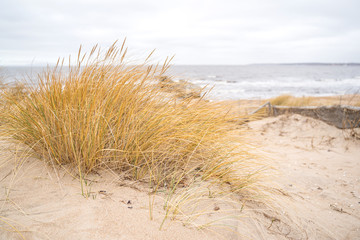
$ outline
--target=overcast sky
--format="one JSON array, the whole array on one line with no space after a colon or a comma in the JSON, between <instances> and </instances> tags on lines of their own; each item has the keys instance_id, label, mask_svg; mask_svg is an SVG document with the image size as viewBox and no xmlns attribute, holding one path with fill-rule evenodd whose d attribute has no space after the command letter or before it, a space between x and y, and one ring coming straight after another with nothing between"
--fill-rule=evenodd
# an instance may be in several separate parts
<instances>
[{"instance_id":1,"label":"overcast sky","mask_svg":"<svg viewBox=\"0 0 360 240\"><path fill-rule=\"evenodd\" d=\"M55 64L58 57L66 57L70 54L74 55L81 43L88 49L98 42L104 49L117 39L121 41L126 37L131 56L140 57L156 49L155 61L163 61L166 56L175 55L174 64L235 64L313 62L360 62L360 0L203 0L182 0L178 1L168 0L55 0L0 0L0 65L26 65Z\"/></svg>"}]
</instances>

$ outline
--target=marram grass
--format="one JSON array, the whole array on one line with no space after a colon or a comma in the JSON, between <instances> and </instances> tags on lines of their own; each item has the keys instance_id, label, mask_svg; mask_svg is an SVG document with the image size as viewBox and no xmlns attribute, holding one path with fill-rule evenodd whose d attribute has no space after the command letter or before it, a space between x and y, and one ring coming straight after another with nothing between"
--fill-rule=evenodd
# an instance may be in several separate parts
<instances>
[{"instance_id":1,"label":"marram grass","mask_svg":"<svg viewBox=\"0 0 360 240\"><path fill-rule=\"evenodd\" d=\"M306 97L305 96L301 97L297 97L290 95L284 94L270 99L270 103L273 105L288 106L300 107L305 106L320 106L329 105L327 106L336 105L340 105L359 106L360 103L359 100L360 99L359 94L352 94L335 96L313 97L310 96Z\"/></svg>"},{"instance_id":2,"label":"marram grass","mask_svg":"<svg viewBox=\"0 0 360 240\"><path fill-rule=\"evenodd\" d=\"M224 183L232 183L234 192L251 184L255 176L252 168L249 168L242 162L252 157L247 153L246 144L239 150L235 150L233 142L226 136L230 117L222 106L199 99L188 98L180 99L163 92L156 82L165 72L168 67L168 62L161 66L148 65L147 58L142 65L127 65L125 61L126 50L123 45L120 49L114 44L105 53L95 46L89 55L82 54L80 48L77 60L74 65L65 66L59 62L55 68L49 68L39 75L35 85L25 85L21 97L6 89L2 91L1 97L8 105L1 113L2 133L28 145L46 161L76 170L80 177L102 168L109 168L135 180L144 180L155 185L177 187L195 178L217 180Z\"/></svg>"},{"instance_id":3,"label":"marram grass","mask_svg":"<svg viewBox=\"0 0 360 240\"><path fill-rule=\"evenodd\" d=\"M273 105L288 106L298 106L296 107L304 106L308 106L315 102L315 99L311 97L295 97L291 95L288 95L284 94L286 95L281 95L277 97L270 99L270 103Z\"/></svg>"}]
</instances>

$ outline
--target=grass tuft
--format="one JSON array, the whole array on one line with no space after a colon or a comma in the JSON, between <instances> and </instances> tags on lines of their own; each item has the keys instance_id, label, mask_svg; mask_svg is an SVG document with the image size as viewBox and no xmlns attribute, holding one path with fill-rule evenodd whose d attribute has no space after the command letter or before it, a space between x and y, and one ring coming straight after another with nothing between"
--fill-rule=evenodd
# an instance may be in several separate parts
<instances>
[{"instance_id":1,"label":"grass tuft","mask_svg":"<svg viewBox=\"0 0 360 240\"><path fill-rule=\"evenodd\" d=\"M356 94L352 94L336 96L312 97L304 97L306 96L300 97L295 97L291 95L281 95L277 97L270 99L270 103L273 105L288 106L298 107L309 106L318 106L343 105L356 106L360 106L360 96L357 92Z\"/></svg>"},{"instance_id":2,"label":"grass tuft","mask_svg":"<svg viewBox=\"0 0 360 240\"><path fill-rule=\"evenodd\" d=\"M172 188L182 185L196 177L206 180L216 179L220 182L233 185L235 193L251 184L255 170L247 169L243 161L252 158L246 151L246 144L241 144L241 151L234 151L234 144L226 137L229 123L233 119L222 106L191 97L178 99L175 94L164 93L158 86L157 82L164 74L169 66L167 61L161 66L148 64L148 57L142 65L127 65L125 59L127 51L123 44L120 49L114 44L105 53L95 46L89 54L83 54L80 48L76 62L66 68L63 61L58 61L56 67L48 69L38 76L37 84L24 85L16 91L22 95L14 94L14 89L4 89L0 97L9 106L0 114L2 125L2 133L28 145L46 161L76 170L81 180L89 173L102 168L109 168L127 175L129 179L147 181L153 186L167 186ZM238 171L239 167L246 170Z\"/></svg>"},{"instance_id":3,"label":"grass tuft","mask_svg":"<svg viewBox=\"0 0 360 240\"><path fill-rule=\"evenodd\" d=\"M296 97L289 95L280 95L280 96L270 99L270 103L273 105L286 106L292 106L296 107L305 106L310 106L314 101L315 100L311 97Z\"/></svg>"}]
</instances>

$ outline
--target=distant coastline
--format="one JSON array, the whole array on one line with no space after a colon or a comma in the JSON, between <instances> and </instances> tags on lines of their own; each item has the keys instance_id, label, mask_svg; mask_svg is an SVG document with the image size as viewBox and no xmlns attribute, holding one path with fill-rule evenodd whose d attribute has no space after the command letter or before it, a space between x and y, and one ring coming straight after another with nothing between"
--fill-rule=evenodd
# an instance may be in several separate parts
<instances>
[{"instance_id":1,"label":"distant coastline","mask_svg":"<svg viewBox=\"0 0 360 240\"><path fill-rule=\"evenodd\" d=\"M286 65L313 66L360 66L360 63L354 62L340 62L336 63L314 62L296 62L292 63L259 63L237 64L172 64L172 66L261 66L282 65L282 66ZM12 68L14 67L19 68L17 67L34 68L55 67L55 65L43 64L39 64L35 65L29 64L16 65L14 64L6 65L0 64L0 69L3 68Z\"/></svg>"},{"instance_id":2,"label":"distant coastline","mask_svg":"<svg viewBox=\"0 0 360 240\"><path fill-rule=\"evenodd\" d=\"M263 64L266 65L312 65L316 66L320 65L331 66L360 66L360 63L352 63L354 62L346 63L329 63L313 62L306 62L302 63L283 63L267 64Z\"/></svg>"}]
</instances>

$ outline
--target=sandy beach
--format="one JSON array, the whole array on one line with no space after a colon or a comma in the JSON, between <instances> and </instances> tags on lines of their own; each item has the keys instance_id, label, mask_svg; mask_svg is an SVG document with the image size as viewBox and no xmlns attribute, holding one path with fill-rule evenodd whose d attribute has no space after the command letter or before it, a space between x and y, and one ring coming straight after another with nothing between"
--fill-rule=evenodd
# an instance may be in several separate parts
<instances>
[{"instance_id":1,"label":"sandy beach","mask_svg":"<svg viewBox=\"0 0 360 240\"><path fill-rule=\"evenodd\" d=\"M249 127L255 131L256 137L272 159L275 166L279 172L279 176L276 181L279 190L283 196L277 199L277 204L283 213L263 214L266 218L271 217L273 222L269 221L265 237L254 236L255 239L360 239L359 185L360 159L359 139L352 138L349 131L341 130L317 120L297 115L273 117L250 123Z\"/></svg>"},{"instance_id":2,"label":"sandy beach","mask_svg":"<svg viewBox=\"0 0 360 240\"><path fill-rule=\"evenodd\" d=\"M91 182L82 190L78 180L72 177L63 169L51 166L33 156L27 156L25 148L12 143L6 139L1 140L1 220L0 239L192 239L360 239L360 140L350 133L355 130L342 130L315 119L297 115L283 115L250 122L240 128L246 128L250 138L265 157L272 169L267 171L271 176L266 184L272 192L262 200L263 204L249 201L240 209L235 203L225 202L221 199L212 199L210 205L213 211L202 215L200 221L215 223L201 229L197 228L196 221L187 223L178 219L166 219L160 231L160 226L164 219L164 194L150 195L144 183L126 180L111 172L99 172L90 176ZM229 218L225 210L233 209L233 215L239 215L237 220ZM236 136L238 130L233 130L232 134ZM86 191L86 199L82 191Z\"/></svg>"},{"instance_id":3,"label":"sandy beach","mask_svg":"<svg viewBox=\"0 0 360 240\"><path fill-rule=\"evenodd\" d=\"M336 1L315 0L283 1L182 1L108 0L34 1L0 1L0 240L212 240L360 240L360 0Z\"/></svg>"}]
</instances>

